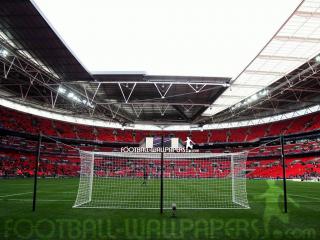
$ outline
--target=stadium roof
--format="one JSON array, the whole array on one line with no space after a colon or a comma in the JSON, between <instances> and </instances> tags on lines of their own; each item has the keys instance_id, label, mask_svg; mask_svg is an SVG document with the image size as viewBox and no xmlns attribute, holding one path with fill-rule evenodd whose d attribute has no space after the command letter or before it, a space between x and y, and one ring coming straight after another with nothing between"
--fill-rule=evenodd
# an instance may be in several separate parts
<instances>
[{"instance_id":1,"label":"stadium roof","mask_svg":"<svg viewBox=\"0 0 320 240\"><path fill-rule=\"evenodd\" d=\"M258 54L232 82L230 89L221 95L204 115L213 115L236 104L240 107L243 100L247 98L247 101L256 100L268 93L265 88L282 78L286 78L288 74L314 57L320 52L320 1L302 1L288 19L265 46ZM251 95L252 97L248 99Z\"/></svg>"},{"instance_id":2,"label":"stadium roof","mask_svg":"<svg viewBox=\"0 0 320 240\"><path fill-rule=\"evenodd\" d=\"M44 17L31 2L18 0L3 1L0 11L0 60L4 67L1 70L1 85L0 93L3 98L23 104L72 116L119 122L120 124L147 123L160 125L173 123L180 124L186 123L190 125L250 120L309 108L319 103L319 68L320 37L317 31L320 27L320 19L319 15L320 1L303 1L265 46L240 74L232 79L223 77L206 77L155 75L149 75L144 72L91 72L87 71ZM93 46L93 42L87 40L88 45ZM107 59L109 54L102 54ZM94 55L99 55L95 50Z\"/></svg>"},{"instance_id":3,"label":"stadium roof","mask_svg":"<svg viewBox=\"0 0 320 240\"><path fill-rule=\"evenodd\" d=\"M196 76L215 76L236 77L293 11L302 0L268 0L261 1L243 0L239 1L227 0L221 1L203 0L199 1L195 0L109 0L105 1L95 0L54 0L34 0L42 14L65 42L68 47L72 50L90 72L103 71L120 71L142 72L149 75Z\"/></svg>"},{"instance_id":4,"label":"stadium roof","mask_svg":"<svg viewBox=\"0 0 320 240\"><path fill-rule=\"evenodd\" d=\"M1 1L1 18L0 25L1 29L0 36L15 49L17 49L17 53L21 54L34 59L43 67L47 67L50 72L67 81L72 80L93 80L89 73L82 66L75 57L66 47L62 40L57 37L43 17L38 12L36 8L28 1L12 0L14 1Z\"/></svg>"},{"instance_id":5,"label":"stadium roof","mask_svg":"<svg viewBox=\"0 0 320 240\"><path fill-rule=\"evenodd\" d=\"M66 113L90 117L97 117L102 119L118 121L122 123L130 123L140 120L154 122L190 122L198 118L203 112L223 91L228 85L230 78L214 77L164 76L152 76L141 73L118 73L112 72L91 74L84 68L38 11L33 4L27 1L14 0L5 2L2 6L1 13L1 34L3 50L7 52L2 59L5 66L3 73L6 83L2 84L2 89L12 94L11 99L21 98L24 103L32 102L36 105L50 104L52 109L57 110L61 109ZM22 61L26 66L20 67ZM24 71L32 67L32 71Z\"/></svg>"}]
</instances>

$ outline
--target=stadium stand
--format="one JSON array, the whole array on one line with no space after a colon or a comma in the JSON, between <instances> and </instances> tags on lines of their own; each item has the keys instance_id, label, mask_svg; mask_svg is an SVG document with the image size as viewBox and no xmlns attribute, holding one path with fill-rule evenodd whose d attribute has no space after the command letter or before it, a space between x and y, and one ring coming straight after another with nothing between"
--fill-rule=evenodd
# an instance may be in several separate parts
<instances>
[{"instance_id":1,"label":"stadium stand","mask_svg":"<svg viewBox=\"0 0 320 240\"><path fill-rule=\"evenodd\" d=\"M139 131L101 128L75 124L47 119L5 108L0 106L0 125L1 131L10 130L13 135L23 133L31 136L38 134L41 130L43 134L61 139L67 139L91 141L91 143L79 145L82 150L95 151L107 151L118 150L114 147L95 145L95 142L110 143L121 142L131 144L138 143L148 136L154 136L163 134L177 137L184 141L189 135L195 143L205 146L215 143L220 143L221 147L213 149L207 147L202 151L223 152L237 152L240 148L233 143L252 143L262 140L267 137L274 137L284 133L288 136L316 132L320 126L319 122L320 114L312 114L293 119L281 121L273 123L227 130L223 129L217 130L185 132L187 131L163 132ZM1 141L0 160L1 171L0 176L4 177L19 176L32 176L37 145L36 141L2 133ZM320 176L320 160L316 157L320 150L320 141L315 138L311 139L289 142L285 146L285 153L288 157L286 164L288 178L314 176ZM77 176L80 169L80 160L77 150L67 148L62 144L45 142L42 146L42 155L39 175L52 177L63 176ZM249 151L247 166L249 178L281 178L280 153L280 147L270 145L258 148L251 146L245 146L239 150L245 150ZM199 176L204 177L214 175L220 177L228 175L228 170L221 166L200 165L193 162L182 161L176 166L166 166L165 174L178 177L187 176ZM132 168L122 168L111 164L110 167L119 169L114 174L121 176L127 176L143 174L141 167L132 173ZM157 174L159 165L156 161L150 172ZM108 174L104 172L100 172L101 175Z\"/></svg>"},{"instance_id":2,"label":"stadium stand","mask_svg":"<svg viewBox=\"0 0 320 240\"><path fill-rule=\"evenodd\" d=\"M4 129L25 133L34 134L38 134L41 130L43 134L51 136L69 139L77 139L94 140L110 142L139 142L148 136L155 135L171 135L179 138L184 142L189 135L194 142L199 144L203 143L232 142L252 142L264 137L271 137L278 136L282 134L288 135L314 131L320 129L320 114L312 114L294 119L285 120L273 123L248 127L236 128L228 130L224 129L205 131L199 131L185 132L181 131L165 132L160 132L140 131L113 129L94 127L51 120L19 112L2 107L0 107L1 121L0 127Z\"/></svg>"}]
</instances>

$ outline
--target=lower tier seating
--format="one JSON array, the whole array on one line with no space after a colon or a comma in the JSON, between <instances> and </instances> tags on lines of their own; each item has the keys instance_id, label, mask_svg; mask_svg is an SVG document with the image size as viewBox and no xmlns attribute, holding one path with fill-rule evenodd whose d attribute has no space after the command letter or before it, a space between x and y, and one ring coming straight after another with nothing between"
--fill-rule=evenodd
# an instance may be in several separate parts
<instances>
[{"instance_id":1,"label":"lower tier seating","mask_svg":"<svg viewBox=\"0 0 320 240\"><path fill-rule=\"evenodd\" d=\"M220 178L229 177L230 171L230 162L221 160L218 164L212 161L188 160L180 160L175 162L165 161L164 168L164 176L174 178ZM80 166L80 158L77 150L63 149L58 152L51 146L49 145L43 148L39 166L39 176L54 177L65 176L72 177L79 176ZM160 173L160 160L151 160L138 160L130 162L122 159L112 159L105 161L98 161L95 165L96 175L103 177L143 177L145 172L151 177L159 177ZM34 153L23 152L12 150L2 150L0 153L0 177L13 177L22 176L26 177L34 175L35 157ZM286 159L286 170L287 178L297 178L320 177L320 158L315 156L309 156L307 157L291 157ZM270 157L270 159L258 160L253 158L247 161L247 178L282 178L282 169L279 157ZM95 150L102 151L111 151L105 148L99 149L92 147L85 147L83 150L91 151Z\"/></svg>"}]
</instances>

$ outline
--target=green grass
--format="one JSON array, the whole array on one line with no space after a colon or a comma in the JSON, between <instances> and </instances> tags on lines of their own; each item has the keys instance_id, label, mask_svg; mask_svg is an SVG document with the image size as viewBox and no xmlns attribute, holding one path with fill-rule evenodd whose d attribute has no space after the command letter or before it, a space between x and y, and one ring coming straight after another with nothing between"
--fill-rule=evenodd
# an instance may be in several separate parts
<instances>
[{"instance_id":1,"label":"green grass","mask_svg":"<svg viewBox=\"0 0 320 240\"><path fill-rule=\"evenodd\" d=\"M110 178L94 177L93 188L91 201L80 206L85 207L134 208L159 209L160 189L160 180L153 178L149 179L143 185L143 179L139 178ZM242 208L241 205L232 202L232 190L230 178L222 179L223 178L215 179L211 178L205 179L197 179L192 178L188 179L164 179L164 208L170 209L174 202L179 209L202 208ZM82 202L88 201L88 194L84 192L81 196ZM84 188L88 188L88 180L84 182Z\"/></svg>"},{"instance_id":2,"label":"green grass","mask_svg":"<svg viewBox=\"0 0 320 240\"><path fill-rule=\"evenodd\" d=\"M288 214L283 214L282 197L282 186L280 181L251 180L247 182L247 187L250 209L186 210L178 209L176 218L171 218L171 211L167 210L161 215L158 210L132 210L72 208L77 194L78 179L40 179L38 187L38 199L36 212L32 212L32 197L33 183L32 179L16 179L14 180L0 180L0 239L122 239L319 239L320 233L320 183L288 182ZM158 198L158 192L149 190L158 188L158 183L148 182L148 186L132 185L124 191L121 184L118 188L118 200L130 194L132 200L139 200L144 201L150 198ZM181 190L182 201L192 200L201 202L202 196L198 186L199 181L189 186L181 180L176 187ZM147 195L140 197L144 189L148 189ZM172 196L168 201L174 201ZM215 195L206 195L210 198ZM111 193L108 189L105 193ZM175 184L171 182L166 184Z\"/></svg>"}]
</instances>

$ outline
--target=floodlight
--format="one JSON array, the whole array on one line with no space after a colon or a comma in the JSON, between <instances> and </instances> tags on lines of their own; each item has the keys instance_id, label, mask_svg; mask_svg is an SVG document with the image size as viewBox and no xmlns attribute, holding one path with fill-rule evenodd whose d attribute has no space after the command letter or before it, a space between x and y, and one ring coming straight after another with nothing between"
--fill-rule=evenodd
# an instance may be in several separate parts
<instances>
[{"instance_id":1,"label":"floodlight","mask_svg":"<svg viewBox=\"0 0 320 240\"><path fill-rule=\"evenodd\" d=\"M66 93L66 89L60 86L59 85L58 92L60 93L64 93L62 94Z\"/></svg>"},{"instance_id":2,"label":"floodlight","mask_svg":"<svg viewBox=\"0 0 320 240\"><path fill-rule=\"evenodd\" d=\"M73 98L74 97L74 93L73 92L69 92L67 96L70 98Z\"/></svg>"},{"instance_id":3,"label":"floodlight","mask_svg":"<svg viewBox=\"0 0 320 240\"><path fill-rule=\"evenodd\" d=\"M4 49L1 49L0 51L0 55L5 58L6 57L8 56L8 51Z\"/></svg>"},{"instance_id":4,"label":"floodlight","mask_svg":"<svg viewBox=\"0 0 320 240\"><path fill-rule=\"evenodd\" d=\"M81 101L79 97L74 95L72 98L73 100L77 102L81 102Z\"/></svg>"},{"instance_id":5,"label":"floodlight","mask_svg":"<svg viewBox=\"0 0 320 240\"><path fill-rule=\"evenodd\" d=\"M255 94L250 97L252 101L256 101L258 98L259 97Z\"/></svg>"}]
</instances>

